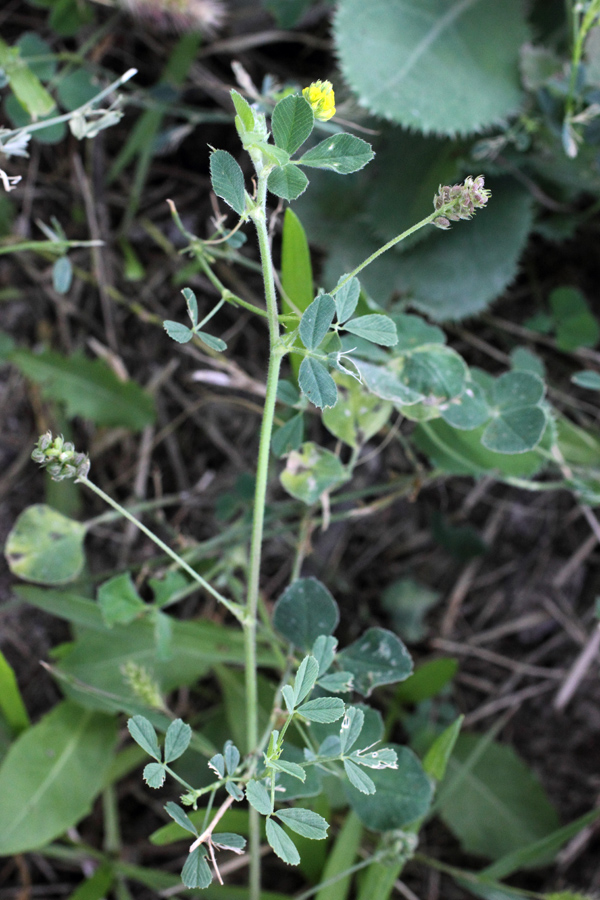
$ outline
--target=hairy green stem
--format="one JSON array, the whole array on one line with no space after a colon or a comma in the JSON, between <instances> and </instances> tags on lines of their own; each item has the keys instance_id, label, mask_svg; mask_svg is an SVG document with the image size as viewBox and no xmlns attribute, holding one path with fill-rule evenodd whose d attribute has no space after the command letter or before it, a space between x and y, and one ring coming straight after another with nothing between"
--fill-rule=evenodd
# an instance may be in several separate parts
<instances>
[{"instance_id":1,"label":"hairy green stem","mask_svg":"<svg viewBox=\"0 0 600 900\"><path fill-rule=\"evenodd\" d=\"M181 557L127 510L86 477L78 477L75 482L83 484L89 488L134 525L148 537L194 579L203 589L226 607L239 621L243 621L244 615L240 605L227 599L217 590L213 587Z\"/></svg>"},{"instance_id":2,"label":"hairy green stem","mask_svg":"<svg viewBox=\"0 0 600 900\"><path fill-rule=\"evenodd\" d=\"M333 296L352 278L369 265L384 253L426 225L431 223L437 218L444 217L445 205L438 210L436 210L418 223L403 232L384 245L372 254L344 278L345 279L329 292Z\"/></svg>"},{"instance_id":3,"label":"hairy green stem","mask_svg":"<svg viewBox=\"0 0 600 900\"><path fill-rule=\"evenodd\" d=\"M258 180L256 205L250 213L257 231L266 300L270 347L265 400L260 435L257 466L249 565L246 607L244 622L246 706L247 749L250 754L256 752L258 743L258 709L256 643L260 573L270 449L280 368L284 352L281 346L274 272L267 226L266 211L267 172L262 171ZM260 839L259 814L250 806L249 835L250 875L250 900L260 900Z\"/></svg>"}]
</instances>

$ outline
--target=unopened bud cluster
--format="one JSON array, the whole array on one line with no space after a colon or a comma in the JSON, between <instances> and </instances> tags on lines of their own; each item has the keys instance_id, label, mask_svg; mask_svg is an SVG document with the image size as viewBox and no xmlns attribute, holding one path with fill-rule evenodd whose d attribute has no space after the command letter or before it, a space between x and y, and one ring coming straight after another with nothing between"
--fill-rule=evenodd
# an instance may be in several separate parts
<instances>
[{"instance_id":1,"label":"unopened bud cluster","mask_svg":"<svg viewBox=\"0 0 600 900\"><path fill-rule=\"evenodd\" d=\"M87 454L76 452L73 444L64 440L62 436L53 437L52 432L48 431L40 437L32 453L32 459L46 469L54 481L60 481L66 478L85 478L90 468L90 461Z\"/></svg>"},{"instance_id":2,"label":"unopened bud cluster","mask_svg":"<svg viewBox=\"0 0 600 900\"><path fill-rule=\"evenodd\" d=\"M440 185L438 193L434 197L434 208L443 213L433 221L434 225L445 230L450 227L450 222L472 218L476 210L485 207L492 192L484 188L484 175L474 178L470 176L465 179L464 183L451 186L444 186Z\"/></svg>"}]
</instances>

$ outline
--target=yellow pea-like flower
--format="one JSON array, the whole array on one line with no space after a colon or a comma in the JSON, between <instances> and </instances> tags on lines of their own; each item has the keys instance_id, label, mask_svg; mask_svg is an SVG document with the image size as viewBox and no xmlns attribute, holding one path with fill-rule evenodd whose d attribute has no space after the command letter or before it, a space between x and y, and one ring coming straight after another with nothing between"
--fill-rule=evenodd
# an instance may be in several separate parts
<instances>
[{"instance_id":1,"label":"yellow pea-like flower","mask_svg":"<svg viewBox=\"0 0 600 900\"><path fill-rule=\"evenodd\" d=\"M302 91L303 96L310 105L317 120L323 121L327 121L335 115L335 97L333 88L331 82L318 80Z\"/></svg>"}]
</instances>

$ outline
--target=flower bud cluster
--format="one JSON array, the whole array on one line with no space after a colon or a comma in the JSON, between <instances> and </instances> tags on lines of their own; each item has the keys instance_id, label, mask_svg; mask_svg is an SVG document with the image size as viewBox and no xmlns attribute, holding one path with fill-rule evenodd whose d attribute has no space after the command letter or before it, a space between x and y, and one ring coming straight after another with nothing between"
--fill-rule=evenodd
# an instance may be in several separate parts
<instances>
[{"instance_id":1,"label":"flower bud cluster","mask_svg":"<svg viewBox=\"0 0 600 900\"><path fill-rule=\"evenodd\" d=\"M52 432L48 431L40 437L32 453L32 459L46 469L54 481L60 481L66 478L85 478L90 468L90 461L87 454L76 452L74 446L71 442L66 442L62 436L53 437Z\"/></svg>"},{"instance_id":2,"label":"flower bud cluster","mask_svg":"<svg viewBox=\"0 0 600 900\"><path fill-rule=\"evenodd\" d=\"M433 221L434 225L445 230L450 227L450 222L472 218L476 210L485 207L492 192L484 188L484 175L475 178L468 176L463 183L450 186L439 186L439 190L433 199L435 209L443 213Z\"/></svg>"},{"instance_id":3,"label":"flower bud cluster","mask_svg":"<svg viewBox=\"0 0 600 900\"><path fill-rule=\"evenodd\" d=\"M331 82L318 80L314 82L308 87L303 89L302 94L312 108L315 118L320 121L327 121L333 117L336 111L335 104L335 94Z\"/></svg>"}]
</instances>

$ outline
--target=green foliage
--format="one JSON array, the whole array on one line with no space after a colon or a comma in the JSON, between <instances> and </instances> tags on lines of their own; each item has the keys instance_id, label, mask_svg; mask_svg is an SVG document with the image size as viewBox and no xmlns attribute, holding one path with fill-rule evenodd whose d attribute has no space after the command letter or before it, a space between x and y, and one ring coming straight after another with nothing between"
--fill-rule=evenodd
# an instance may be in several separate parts
<instances>
[{"instance_id":1,"label":"green foliage","mask_svg":"<svg viewBox=\"0 0 600 900\"><path fill-rule=\"evenodd\" d=\"M36 353L18 348L10 356L11 361L31 380L40 385L43 396L65 404L66 413L69 418L79 416L86 418L99 425L124 427L137 431L154 422L155 414L153 398L133 381L121 381L102 359L90 360L78 353L68 357L49 350Z\"/></svg>"},{"instance_id":2,"label":"green foliage","mask_svg":"<svg viewBox=\"0 0 600 900\"><path fill-rule=\"evenodd\" d=\"M557 814L535 776L511 748L474 735L463 735L458 738L453 755L448 766L448 775L440 790L438 800L440 817L461 843L465 852L496 859L503 857L551 834L558 826Z\"/></svg>"},{"instance_id":3,"label":"green foliage","mask_svg":"<svg viewBox=\"0 0 600 900\"><path fill-rule=\"evenodd\" d=\"M434 132L452 135L478 131L497 123L516 111L522 98L517 72L519 51L528 34L521 4L514 0L499 5L492 0L483 0L450 8L441 0L425 0L420 15L415 15L412 3L407 0L378 0L367 8L357 0L341 0L336 16L334 34L343 74L363 105L381 117L425 133ZM487 36L494 34L494 54L490 56Z\"/></svg>"},{"instance_id":4,"label":"green foliage","mask_svg":"<svg viewBox=\"0 0 600 900\"><path fill-rule=\"evenodd\" d=\"M551 292L549 299L556 331L556 342L559 349L568 352L584 347L595 347L600 338L600 325L590 310L585 298L579 289L571 287L560 287Z\"/></svg>"},{"instance_id":5,"label":"green foliage","mask_svg":"<svg viewBox=\"0 0 600 900\"><path fill-rule=\"evenodd\" d=\"M336 602L325 586L315 578L296 579L284 592L275 605L273 616L274 627L291 643L305 650L309 650L320 635L329 635L334 632L339 621L339 610Z\"/></svg>"},{"instance_id":6,"label":"green foliage","mask_svg":"<svg viewBox=\"0 0 600 900\"><path fill-rule=\"evenodd\" d=\"M93 801L103 787L116 740L116 724L112 718L85 710L69 701L58 705L35 725L25 731L13 744L0 766L0 789L3 799L0 810L0 853L5 856L36 849L61 835L90 812Z\"/></svg>"},{"instance_id":7,"label":"green foliage","mask_svg":"<svg viewBox=\"0 0 600 900\"><path fill-rule=\"evenodd\" d=\"M239 165L230 153L222 150L214 150L210 157L210 172L213 191L226 202L239 216L245 211L245 202L244 179L242 171Z\"/></svg>"},{"instance_id":8,"label":"green foliage","mask_svg":"<svg viewBox=\"0 0 600 900\"><path fill-rule=\"evenodd\" d=\"M376 790L372 793L364 793L355 786L347 786L346 791L353 809L365 826L376 831L385 831L401 829L424 816L428 812L432 798L432 786L418 759L407 747L392 744L388 746L397 753L397 767L371 771L371 779Z\"/></svg>"},{"instance_id":9,"label":"green foliage","mask_svg":"<svg viewBox=\"0 0 600 900\"><path fill-rule=\"evenodd\" d=\"M20 692L14 671L5 658L4 654L0 651L0 710L11 731L16 735L30 727L30 720Z\"/></svg>"},{"instance_id":10,"label":"green foliage","mask_svg":"<svg viewBox=\"0 0 600 900\"><path fill-rule=\"evenodd\" d=\"M325 491L329 491L339 486L348 480L349 475L338 457L333 453L311 442L305 442L298 451L292 451L288 457L286 467L280 477L282 485L291 496L308 505L316 503ZM302 366L299 379L302 385ZM302 364L314 361L305 359Z\"/></svg>"},{"instance_id":11,"label":"green foliage","mask_svg":"<svg viewBox=\"0 0 600 900\"><path fill-rule=\"evenodd\" d=\"M60 584L75 580L82 570L84 565L83 544L86 532L86 526L65 516L45 504L36 504L24 510L19 516L8 536L5 547L5 556L10 569L15 574L27 581L44 584Z\"/></svg>"}]
</instances>

